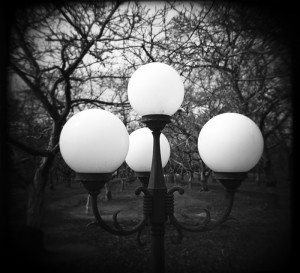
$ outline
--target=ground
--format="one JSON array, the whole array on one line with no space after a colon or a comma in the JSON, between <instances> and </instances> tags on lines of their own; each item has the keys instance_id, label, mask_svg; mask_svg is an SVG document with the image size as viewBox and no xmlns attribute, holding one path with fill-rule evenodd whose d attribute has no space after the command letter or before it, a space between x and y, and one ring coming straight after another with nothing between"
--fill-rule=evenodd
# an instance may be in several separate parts
<instances>
[{"instance_id":1,"label":"ground","mask_svg":"<svg viewBox=\"0 0 300 273\"><path fill-rule=\"evenodd\" d=\"M276 206L270 204L267 190L262 186L257 186L254 182L246 181L238 190L231 215L235 218L225 223L220 227L210 232L198 233L184 232L184 238L181 244L175 245L171 240L177 235L173 228L167 224L165 237L166 261L166 273L223 272L265 272L289 269L292 246L291 241L291 208L289 187L285 184L277 189L279 198ZM149 272L149 266L150 244L148 227L143 233L142 239L148 243L144 247L138 246L135 235L120 237L108 233L96 226L86 226L94 219L91 211L87 215L85 207L87 198L87 193L81 185L76 183L70 189L62 185L57 186L54 191L47 190L45 206L46 210L44 222L44 238L45 252L26 258L25 265L39 272L101 272L105 273L110 272L119 273ZM209 192L200 191L200 187L195 185L192 190L186 187L183 195L175 194L175 207L176 215L180 221L191 222L202 218L201 208L210 209L213 218L217 217L225 205L224 188L213 181L209 186ZM113 199L106 202L104 192L99 195L98 202L99 208L104 219L111 221L112 214L117 210L122 210L118 218L127 225L134 225L142 215L142 196L134 196L134 189L140 185L138 180L128 185L124 191L120 191L120 186L116 185L113 189Z\"/></svg>"}]
</instances>

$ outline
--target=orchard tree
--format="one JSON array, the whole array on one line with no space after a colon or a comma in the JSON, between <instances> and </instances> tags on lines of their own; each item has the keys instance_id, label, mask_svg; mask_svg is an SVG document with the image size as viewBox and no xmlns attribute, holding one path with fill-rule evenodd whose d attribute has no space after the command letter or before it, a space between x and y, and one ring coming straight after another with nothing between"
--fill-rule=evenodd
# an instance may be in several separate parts
<instances>
[{"instance_id":1,"label":"orchard tree","mask_svg":"<svg viewBox=\"0 0 300 273\"><path fill-rule=\"evenodd\" d=\"M125 97L113 95L114 91L113 80L118 79L123 79L127 77L123 72L119 74L115 68L112 72L111 67L115 66L114 52L119 50L119 42L129 38L135 25L135 8L129 3L123 5L119 2L102 3L98 2L88 3L83 2L74 4L37 6L16 11L11 30L10 45L9 75L10 85L10 98L18 103L9 107L9 115L15 117L10 119L8 140L13 146L24 151L35 158L36 165L31 182L28 186L27 225L36 228L41 228L42 222L44 194L50 168L57 153L60 133L63 126L67 119L74 113L85 108L85 105L104 108L108 106L114 106L126 111L128 104ZM22 113L18 118L16 113Z\"/></svg>"},{"instance_id":2,"label":"orchard tree","mask_svg":"<svg viewBox=\"0 0 300 273\"><path fill-rule=\"evenodd\" d=\"M253 7L241 4L224 4L216 3L207 14L204 9L200 10L191 5L187 5L173 20L173 34L170 38L175 46L179 36L184 45L172 50L172 60L179 68L184 79L187 93L184 105L190 105L194 116L198 118L199 130L211 117L224 112L237 112L249 116L258 124L264 136L265 142L265 157L270 159L270 154L276 152L275 148L284 145L288 157L291 150L292 130L291 83L291 69L290 48L283 38L278 39L276 34L283 33L281 26L270 20L267 14ZM185 29L184 34L180 36L180 30ZM186 128L188 123L186 119L183 123Z\"/></svg>"}]
</instances>

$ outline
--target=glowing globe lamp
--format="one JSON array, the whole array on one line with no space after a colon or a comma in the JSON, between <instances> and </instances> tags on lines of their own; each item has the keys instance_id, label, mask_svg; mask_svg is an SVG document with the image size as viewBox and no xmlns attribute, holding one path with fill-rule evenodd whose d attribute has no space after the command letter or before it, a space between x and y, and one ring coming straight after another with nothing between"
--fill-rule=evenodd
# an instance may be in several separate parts
<instances>
[{"instance_id":1,"label":"glowing globe lamp","mask_svg":"<svg viewBox=\"0 0 300 273\"><path fill-rule=\"evenodd\" d=\"M129 149L127 156L125 160L129 167L133 170L138 173L143 172L149 172L151 171L153 151L153 137L150 129L146 128L141 128L131 133L129 137L130 141ZM165 167L169 159L170 155L170 146L168 141L164 134L160 133L160 149L161 153L162 167Z\"/></svg>"},{"instance_id":2,"label":"glowing globe lamp","mask_svg":"<svg viewBox=\"0 0 300 273\"><path fill-rule=\"evenodd\" d=\"M184 86L181 78L177 71L170 66L163 63L153 62L154 63L149 63L142 66L135 71L131 77L128 84L128 98L133 109L141 116L150 115L165 115L172 116L180 107L184 97Z\"/></svg>"},{"instance_id":3,"label":"glowing globe lamp","mask_svg":"<svg viewBox=\"0 0 300 273\"><path fill-rule=\"evenodd\" d=\"M198 143L198 149L201 158L208 167L215 172L224 173L242 173L247 172L257 164L263 152L264 143L262 133L256 124L249 118L243 115L236 113L225 113L216 116L208 121L203 127L199 134Z\"/></svg>"},{"instance_id":4,"label":"glowing globe lamp","mask_svg":"<svg viewBox=\"0 0 300 273\"><path fill-rule=\"evenodd\" d=\"M90 173L88 174L110 173L114 172L124 161L128 151L129 145L129 136L125 126L119 118L107 111L99 109L88 109L80 112L71 117L64 126L61 133L59 142L60 146L60 150L63 158L69 167L78 173Z\"/></svg>"}]
</instances>

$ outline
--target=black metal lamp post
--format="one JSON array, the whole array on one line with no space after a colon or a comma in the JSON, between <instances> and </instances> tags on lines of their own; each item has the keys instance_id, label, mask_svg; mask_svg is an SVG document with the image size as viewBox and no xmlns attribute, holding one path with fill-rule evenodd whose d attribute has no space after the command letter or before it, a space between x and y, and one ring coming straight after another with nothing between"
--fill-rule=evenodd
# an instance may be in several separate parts
<instances>
[{"instance_id":1,"label":"black metal lamp post","mask_svg":"<svg viewBox=\"0 0 300 273\"><path fill-rule=\"evenodd\" d=\"M160 63L150 63L139 68L130 79L128 87L128 96L133 109L142 116L142 122L152 131L153 139L153 147L151 168L142 164L143 158L142 154L135 157L135 155L141 153L141 148L136 147L136 154L132 156L129 148L129 137L125 127L119 119L104 110L89 110L83 111L71 118L63 128L60 139L60 146L62 155L67 164L77 172L77 179L81 181L91 195L93 210L96 221L92 223L101 227L110 233L122 236L137 233L138 243L143 244L140 239L141 233L146 226L150 226L151 234L151 255L150 260L151 272L156 273L164 272L165 266L164 260L165 258L164 241L165 225L168 220L175 228L178 234L177 242L181 242L183 230L194 232L202 232L214 229L228 219L233 205L235 191L246 177L249 170L255 166L261 156L263 148L263 139L260 131L253 121L242 115L234 113L229 113L218 115L205 124L199 135L198 147L201 158L213 171L214 177L223 184L228 195L228 204L220 218L215 221L211 221L210 212L204 208L205 218L198 226L188 226L181 223L174 217L174 192L185 193L181 187L174 187L168 190L165 183L163 173L163 166L168 160L170 153L168 143L163 144L161 132L167 124L171 122L171 117L178 109L183 101L184 93L183 84L179 75L174 69L167 65ZM130 229L123 229L117 219L117 211L113 216L113 227L104 222L98 210L97 197L106 182L111 179L111 174L124 162L125 158L129 166L135 170L143 185L135 191L138 196L142 191L144 195L143 203L144 211L143 219L137 225ZM130 145L135 145L133 140Z\"/></svg>"}]
</instances>

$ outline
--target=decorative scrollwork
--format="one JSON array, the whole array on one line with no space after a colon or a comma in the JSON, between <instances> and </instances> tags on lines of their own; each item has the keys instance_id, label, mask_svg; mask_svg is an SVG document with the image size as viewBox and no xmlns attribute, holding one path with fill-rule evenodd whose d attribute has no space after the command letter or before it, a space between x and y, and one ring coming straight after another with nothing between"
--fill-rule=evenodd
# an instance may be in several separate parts
<instances>
[{"instance_id":1,"label":"decorative scrollwork","mask_svg":"<svg viewBox=\"0 0 300 273\"><path fill-rule=\"evenodd\" d=\"M119 211L118 211L114 213L113 218L114 227L119 231L126 235L132 234L137 232L141 232L147 224L148 220L148 215L145 213L143 218L137 225L132 228L128 230L123 229L117 220L117 215L121 212ZM150 197L150 193L149 192L145 187L141 186L142 187L137 188L135 192L136 195L139 195L142 191L144 194L144 198L146 197ZM144 212L145 212L145 208L144 207ZM147 198L146 199L147 201ZM151 200L150 201L151 203ZM139 239L138 240L139 242Z\"/></svg>"},{"instance_id":2,"label":"decorative scrollwork","mask_svg":"<svg viewBox=\"0 0 300 273\"><path fill-rule=\"evenodd\" d=\"M130 229L123 229L123 228L119 223L117 219L117 217L120 212L120 210L115 212L113 215L113 223L114 227L109 226L102 218L99 212L97 202L97 197L99 193L100 192L91 192L92 203L92 207L93 211L96 221L94 221L88 224L88 226L95 225L97 225L101 227L105 230L113 234L121 236L133 234L137 232L138 232L138 241L141 245L143 244L140 239L140 235L143 229L144 229L148 222L148 218L147 214L144 214L144 216L142 220L136 225ZM139 195L142 191L146 197L147 195L149 200L150 193L147 189L143 187L139 187L135 192L136 195Z\"/></svg>"},{"instance_id":3,"label":"decorative scrollwork","mask_svg":"<svg viewBox=\"0 0 300 273\"><path fill-rule=\"evenodd\" d=\"M146 225L148 221L148 217L146 216L136 225L131 229L129 230L124 230L120 225L117 220L117 216L120 211L118 211L113 215L113 219L114 227L109 226L102 218L99 212L97 202L97 198L98 194L94 193L96 194L91 194L93 211L96 221L89 223L88 226L93 225L97 225L101 227L109 233L121 236L129 235L137 232L138 231L143 229Z\"/></svg>"},{"instance_id":4,"label":"decorative scrollwork","mask_svg":"<svg viewBox=\"0 0 300 273\"><path fill-rule=\"evenodd\" d=\"M207 226L211 219L210 217L210 213L207 209L204 210L206 214L204 221L198 225L194 226L188 226L179 222L174 215L170 215L169 218L171 223L176 229L180 229L185 230L192 232L201 232L205 230L206 230Z\"/></svg>"},{"instance_id":5,"label":"decorative scrollwork","mask_svg":"<svg viewBox=\"0 0 300 273\"><path fill-rule=\"evenodd\" d=\"M116 211L118 212L114 213L113 218L114 228L115 226L116 230L122 233L121 235L129 235L138 232L138 231L143 229L147 224L148 220L148 217L146 216L144 216L142 220L136 225L133 228L129 229L123 229L120 224L119 224L117 220L117 216L120 211Z\"/></svg>"},{"instance_id":6,"label":"decorative scrollwork","mask_svg":"<svg viewBox=\"0 0 300 273\"><path fill-rule=\"evenodd\" d=\"M202 222L195 225L189 225L180 223L174 214L174 194L176 191L180 194L184 194L184 189L180 187L174 187L168 191L165 198L165 212L170 224L174 227L177 233L176 239L172 238L172 243L177 244L183 240L183 230L191 232L202 232L212 230L226 221L234 218L229 216L232 209L234 198L234 191L227 190L226 195L228 202L226 208L218 220L211 219L210 211L206 209L201 209L205 214L204 219ZM99 212L97 204L97 199L98 193L96 192L91 193L93 211L96 221L89 223L88 226L93 225L97 225L101 227L105 230L113 234L121 236L137 233L137 241L140 246L144 246L146 242L141 240L141 236L144 229L149 224L152 211L152 196L148 190L144 187L140 187L136 189L135 194L140 195L143 191L144 195L144 215L141 221L130 229L124 229L119 223L117 217L121 210L117 211L113 214L113 227L107 224L102 218Z\"/></svg>"},{"instance_id":7,"label":"decorative scrollwork","mask_svg":"<svg viewBox=\"0 0 300 273\"><path fill-rule=\"evenodd\" d=\"M173 195L174 193L174 192L178 191L180 195L184 194L184 189L182 187L174 186L176 187L172 187L167 193L167 195Z\"/></svg>"},{"instance_id":8,"label":"decorative scrollwork","mask_svg":"<svg viewBox=\"0 0 300 273\"><path fill-rule=\"evenodd\" d=\"M138 187L135 191L135 195L140 195L141 192L143 192L145 196L150 196L150 193L147 188L146 188L142 186L140 187Z\"/></svg>"},{"instance_id":9,"label":"decorative scrollwork","mask_svg":"<svg viewBox=\"0 0 300 273\"><path fill-rule=\"evenodd\" d=\"M228 204L225 211L224 211L219 219L215 220L211 219L210 211L206 209L202 209L205 213L205 217L203 222L195 226L188 226L179 222L174 215L175 214L169 215L169 219L170 223L174 226L178 233L178 237L177 241L183 238L181 238L182 234L181 230L186 230L192 232L202 232L211 230L219 226L226 221L233 219L229 215L232 209L234 198L234 192L230 191L228 191L226 197L227 195L228 200Z\"/></svg>"},{"instance_id":10,"label":"decorative scrollwork","mask_svg":"<svg viewBox=\"0 0 300 273\"><path fill-rule=\"evenodd\" d=\"M85 226L88 227L95 225L98 225L97 221L93 221L89 223Z\"/></svg>"},{"instance_id":11,"label":"decorative scrollwork","mask_svg":"<svg viewBox=\"0 0 300 273\"><path fill-rule=\"evenodd\" d=\"M234 201L234 199L235 191L230 190L226 190L226 198L228 201L226 208L219 219L215 220L211 220L209 224L205 230L206 231L212 230L227 221L230 220L235 219L232 217L230 217L230 213L232 209Z\"/></svg>"},{"instance_id":12,"label":"decorative scrollwork","mask_svg":"<svg viewBox=\"0 0 300 273\"><path fill-rule=\"evenodd\" d=\"M93 194L91 191L92 205L93 213L96 220L88 225L97 225L101 227L108 232L117 235L123 235L118 233L120 233L118 230L114 229L107 224L105 222L102 218L98 210L97 201L97 199L98 193L93 192Z\"/></svg>"}]
</instances>

